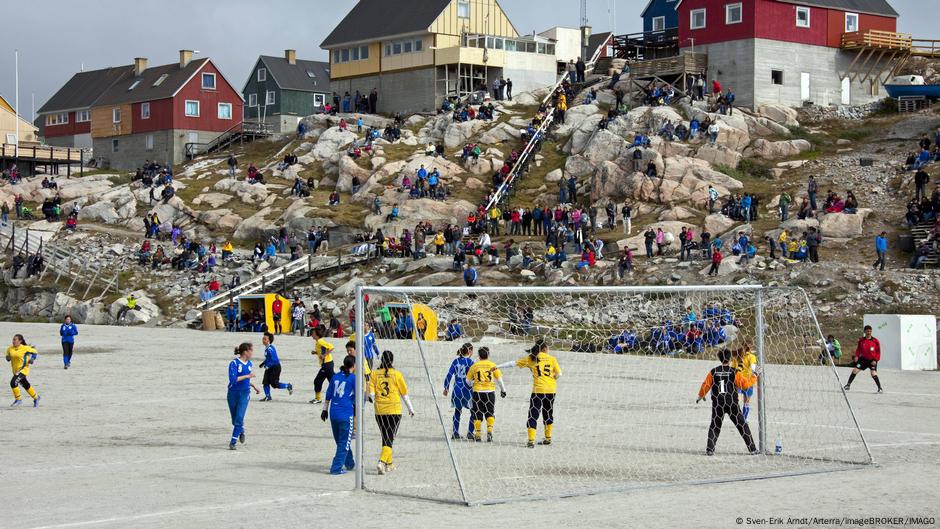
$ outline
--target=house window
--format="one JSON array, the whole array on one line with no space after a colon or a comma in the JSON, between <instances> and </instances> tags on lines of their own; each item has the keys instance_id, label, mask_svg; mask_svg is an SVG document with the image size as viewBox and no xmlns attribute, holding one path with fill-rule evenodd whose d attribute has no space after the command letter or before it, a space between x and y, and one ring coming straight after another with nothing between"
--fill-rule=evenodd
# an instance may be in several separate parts
<instances>
[{"instance_id":1,"label":"house window","mask_svg":"<svg viewBox=\"0 0 940 529\"><path fill-rule=\"evenodd\" d=\"M367 46L362 46L364 47L360 47L360 53L359 51L360 59L361 60L365 60L369 59L369 47Z\"/></svg>"},{"instance_id":2,"label":"house window","mask_svg":"<svg viewBox=\"0 0 940 529\"><path fill-rule=\"evenodd\" d=\"M119 150L120 144L118 139L112 139L111 146L112 153L116 153L120 151Z\"/></svg>"},{"instance_id":3,"label":"house window","mask_svg":"<svg viewBox=\"0 0 940 529\"><path fill-rule=\"evenodd\" d=\"M470 4L469 0L459 0L457 3L457 16L460 18L470 18Z\"/></svg>"},{"instance_id":4,"label":"house window","mask_svg":"<svg viewBox=\"0 0 940 529\"><path fill-rule=\"evenodd\" d=\"M76 122L78 123L85 122L89 122L91 119L89 110L82 111L76 111ZM66 119L68 116L66 113Z\"/></svg>"},{"instance_id":5,"label":"house window","mask_svg":"<svg viewBox=\"0 0 940 529\"><path fill-rule=\"evenodd\" d=\"M149 134L145 136L144 146L146 151L153 151L154 147L154 136L151 134Z\"/></svg>"},{"instance_id":6,"label":"house window","mask_svg":"<svg viewBox=\"0 0 940 529\"><path fill-rule=\"evenodd\" d=\"M333 63L339 63L340 61L340 52L339 50L335 50L333 53Z\"/></svg>"},{"instance_id":7,"label":"house window","mask_svg":"<svg viewBox=\"0 0 940 529\"><path fill-rule=\"evenodd\" d=\"M694 30L698 29L702 29L706 27L706 9L695 9L690 12L690 29Z\"/></svg>"},{"instance_id":8,"label":"house window","mask_svg":"<svg viewBox=\"0 0 940 529\"><path fill-rule=\"evenodd\" d=\"M652 31L656 32L665 31L665 16L659 16L657 17L653 17L652 22Z\"/></svg>"},{"instance_id":9,"label":"house window","mask_svg":"<svg viewBox=\"0 0 940 529\"><path fill-rule=\"evenodd\" d=\"M113 108L112 111L112 122L115 123L120 123L122 118L121 113L121 108Z\"/></svg>"},{"instance_id":10,"label":"house window","mask_svg":"<svg viewBox=\"0 0 940 529\"><path fill-rule=\"evenodd\" d=\"M392 46L390 43L385 45L385 56L391 56L392 54Z\"/></svg>"},{"instance_id":11,"label":"house window","mask_svg":"<svg viewBox=\"0 0 940 529\"><path fill-rule=\"evenodd\" d=\"M351 60L353 61L357 61L360 59L359 54L360 50L357 46L357 48L352 48L351 51Z\"/></svg>"},{"instance_id":12,"label":"house window","mask_svg":"<svg viewBox=\"0 0 940 529\"><path fill-rule=\"evenodd\" d=\"M216 77L214 73L202 73L202 89L211 90L216 90Z\"/></svg>"},{"instance_id":13,"label":"house window","mask_svg":"<svg viewBox=\"0 0 940 529\"><path fill-rule=\"evenodd\" d=\"M228 120L232 119L232 103L218 103L218 119Z\"/></svg>"},{"instance_id":14,"label":"house window","mask_svg":"<svg viewBox=\"0 0 940 529\"><path fill-rule=\"evenodd\" d=\"M60 125L69 123L69 117L68 113L58 113L46 116L46 125L49 126Z\"/></svg>"},{"instance_id":15,"label":"house window","mask_svg":"<svg viewBox=\"0 0 940 529\"><path fill-rule=\"evenodd\" d=\"M796 7L796 26L803 28L810 28L810 9L807 7Z\"/></svg>"},{"instance_id":16,"label":"house window","mask_svg":"<svg viewBox=\"0 0 940 529\"><path fill-rule=\"evenodd\" d=\"M854 32L859 31L859 15L855 13L845 13L845 32Z\"/></svg>"},{"instance_id":17,"label":"house window","mask_svg":"<svg viewBox=\"0 0 940 529\"><path fill-rule=\"evenodd\" d=\"M323 107L325 104L325 95L323 94L314 94L313 99L313 103L315 107L320 108L318 107Z\"/></svg>"},{"instance_id":18,"label":"house window","mask_svg":"<svg viewBox=\"0 0 940 529\"><path fill-rule=\"evenodd\" d=\"M403 53L411 53L413 50L413 42L411 41L404 41L402 44Z\"/></svg>"},{"instance_id":19,"label":"house window","mask_svg":"<svg viewBox=\"0 0 940 529\"><path fill-rule=\"evenodd\" d=\"M149 119L151 115L150 103L149 102L145 102L141 104L141 119Z\"/></svg>"},{"instance_id":20,"label":"house window","mask_svg":"<svg viewBox=\"0 0 940 529\"><path fill-rule=\"evenodd\" d=\"M200 102L196 100L186 100L185 103L185 109L184 107L185 116L190 117L199 117L200 113Z\"/></svg>"},{"instance_id":21,"label":"house window","mask_svg":"<svg viewBox=\"0 0 940 529\"><path fill-rule=\"evenodd\" d=\"M726 24L730 25L733 24L738 24L742 22L743 18L743 10L742 3L738 3L728 4L725 6L726 12Z\"/></svg>"},{"instance_id":22,"label":"house window","mask_svg":"<svg viewBox=\"0 0 940 529\"><path fill-rule=\"evenodd\" d=\"M349 62L350 58L350 51L348 48L346 49L341 50L341 62Z\"/></svg>"},{"instance_id":23,"label":"house window","mask_svg":"<svg viewBox=\"0 0 940 529\"><path fill-rule=\"evenodd\" d=\"M419 52L423 50L423 40L419 39L414 42L414 50L415 52Z\"/></svg>"},{"instance_id":24,"label":"house window","mask_svg":"<svg viewBox=\"0 0 940 529\"><path fill-rule=\"evenodd\" d=\"M129 86L127 90L130 91L131 91L139 85L141 81L140 79L137 79Z\"/></svg>"},{"instance_id":25,"label":"house window","mask_svg":"<svg viewBox=\"0 0 940 529\"><path fill-rule=\"evenodd\" d=\"M397 42L393 43L392 48L393 55L401 54L402 52L402 46L401 42Z\"/></svg>"},{"instance_id":26,"label":"house window","mask_svg":"<svg viewBox=\"0 0 940 529\"><path fill-rule=\"evenodd\" d=\"M155 87L159 86L168 78L168 74L162 74L153 84L152 86Z\"/></svg>"},{"instance_id":27,"label":"house window","mask_svg":"<svg viewBox=\"0 0 940 529\"><path fill-rule=\"evenodd\" d=\"M248 106L251 107L257 107L258 103L257 99L257 95L256 93L252 93L248 95Z\"/></svg>"},{"instance_id":28,"label":"house window","mask_svg":"<svg viewBox=\"0 0 940 529\"><path fill-rule=\"evenodd\" d=\"M771 70L771 76L772 84L777 85L784 85L784 72L781 70Z\"/></svg>"},{"instance_id":29,"label":"house window","mask_svg":"<svg viewBox=\"0 0 940 529\"><path fill-rule=\"evenodd\" d=\"M266 81L267 73L267 72L266 68L259 68L257 71L257 81L260 82Z\"/></svg>"},{"instance_id":30,"label":"house window","mask_svg":"<svg viewBox=\"0 0 940 529\"><path fill-rule=\"evenodd\" d=\"M267 91L266 94L266 101L265 105L274 105L276 101L275 91Z\"/></svg>"}]
</instances>

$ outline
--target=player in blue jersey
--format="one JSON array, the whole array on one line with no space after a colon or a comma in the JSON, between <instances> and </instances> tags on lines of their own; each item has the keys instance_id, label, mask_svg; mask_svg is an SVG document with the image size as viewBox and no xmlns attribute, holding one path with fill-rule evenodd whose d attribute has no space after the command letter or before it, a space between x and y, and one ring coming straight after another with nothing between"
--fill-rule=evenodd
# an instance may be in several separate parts
<instances>
[{"instance_id":1,"label":"player in blue jersey","mask_svg":"<svg viewBox=\"0 0 940 529\"><path fill-rule=\"evenodd\" d=\"M472 343L464 343L457 353L457 358L453 360L445 378L443 395L448 397L452 378L454 382L453 391L451 395L451 402L454 409L452 439L460 439L459 427L462 409L471 409L472 388L466 383L466 374L474 362L472 358L473 348ZM474 428L472 415L468 413L469 417L467 439L474 440Z\"/></svg>"},{"instance_id":2,"label":"player in blue jersey","mask_svg":"<svg viewBox=\"0 0 940 529\"><path fill-rule=\"evenodd\" d=\"M380 353L376 343L376 338L374 332L373 332L371 323L367 321L363 323L363 329L364 335L363 339L364 355L365 360L368 362L370 369L374 368L374 359L380 355Z\"/></svg>"},{"instance_id":3,"label":"player in blue jersey","mask_svg":"<svg viewBox=\"0 0 940 529\"><path fill-rule=\"evenodd\" d=\"M78 334L77 326L74 324L70 315L66 315L63 323L60 327L60 333L63 352L63 357L64 369L69 369L74 350L75 338Z\"/></svg>"},{"instance_id":4,"label":"player in blue jersey","mask_svg":"<svg viewBox=\"0 0 940 529\"><path fill-rule=\"evenodd\" d=\"M352 451L353 425L355 414L356 377L355 372L356 359L352 356L345 356L341 369L331 379L324 397L324 406L320 416L323 421L330 420L332 432L336 445L336 451L330 469L330 474L336 475L343 474L355 468L355 463Z\"/></svg>"},{"instance_id":5,"label":"player in blue jersey","mask_svg":"<svg viewBox=\"0 0 940 529\"><path fill-rule=\"evenodd\" d=\"M260 400L263 402L272 400L270 391L273 386L276 389L287 389L289 395L292 394L293 388L292 384L280 382L281 364L275 347L273 344L274 338L273 334L265 332L262 340L265 347L265 357L260 366L266 370L263 377L263 388L265 396Z\"/></svg>"},{"instance_id":6,"label":"player in blue jersey","mask_svg":"<svg viewBox=\"0 0 940 529\"><path fill-rule=\"evenodd\" d=\"M254 390L257 395L261 392L250 380L256 376L252 371L252 364L251 359L253 351L252 343L243 343L234 349L236 357L230 362L228 370L228 390L227 399L233 426L233 431L229 446L230 450L236 450L236 442L245 443L244 426L244 419L247 409L250 396L250 389Z\"/></svg>"}]
</instances>

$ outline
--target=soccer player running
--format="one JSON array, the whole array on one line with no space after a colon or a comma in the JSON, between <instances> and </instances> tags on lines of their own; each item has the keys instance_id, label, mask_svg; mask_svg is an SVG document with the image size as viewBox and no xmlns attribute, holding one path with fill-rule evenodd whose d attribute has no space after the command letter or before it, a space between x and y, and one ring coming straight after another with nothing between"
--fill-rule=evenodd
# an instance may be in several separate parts
<instances>
[{"instance_id":1,"label":"soccer player running","mask_svg":"<svg viewBox=\"0 0 940 529\"><path fill-rule=\"evenodd\" d=\"M411 417L415 415L413 406L409 397L406 383L402 374L393 368L394 356L391 351L385 350L381 355L379 370L374 371L369 385L370 391L370 398L374 401L375 409L375 416L382 438L382 449L377 467L378 473L383 475L395 469L393 461L392 446L399 427L402 415L401 403L403 399Z\"/></svg>"},{"instance_id":2,"label":"soccer player running","mask_svg":"<svg viewBox=\"0 0 940 529\"><path fill-rule=\"evenodd\" d=\"M12 340L12 345L7 349L6 360L11 363L13 375L10 384L15 401L11 404L11 408L22 404L20 386L27 391L29 395L33 400L33 406L37 407L40 401L40 397L30 383L27 378L30 372L30 366L36 361L38 354L37 350L26 343L22 334L15 334Z\"/></svg>"},{"instance_id":3,"label":"soccer player running","mask_svg":"<svg viewBox=\"0 0 940 529\"><path fill-rule=\"evenodd\" d=\"M487 425L487 442L493 442L493 429L495 422L495 394L496 386L499 386L501 398L505 398L506 394L501 372L494 362L489 360L489 348L481 347L478 351L479 361L473 364L467 374L466 379L472 386L472 411L474 423L474 440L480 443L482 434L481 425L484 419Z\"/></svg>"},{"instance_id":4,"label":"soccer player running","mask_svg":"<svg viewBox=\"0 0 940 529\"><path fill-rule=\"evenodd\" d=\"M291 396L294 388L291 383L280 383L281 365L277 351L274 345L274 334L265 332L261 341L265 347L265 357L260 366L265 369L263 380L263 384L264 396L261 400L261 402L271 401L271 388L280 389L286 389Z\"/></svg>"},{"instance_id":5,"label":"soccer player running","mask_svg":"<svg viewBox=\"0 0 940 529\"><path fill-rule=\"evenodd\" d=\"M755 455L759 453L754 443L750 429L745 420L738 405L737 396L737 390L744 388L746 381L741 373L737 371L730 365L732 354L730 350L724 349L717 354L721 365L710 370L700 388L696 403L706 399L705 395L710 392L712 401L712 410L707 442L706 455L710 456L714 455L714 448L720 434L724 416L728 415L742 437L750 453Z\"/></svg>"},{"instance_id":6,"label":"soccer player running","mask_svg":"<svg viewBox=\"0 0 940 529\"><path fill-rule=\"evenodd\" d=\"M66 315L63 323L60 327L60 334L63 352L63 357L64 369L69 369L74 349L75 338L78 334L77 326L74 324L70 315Z\"/></svg>"},{"instance_id":7,"label":"soccer player running","mask_svg":"<svg viewBox=\"0 0 940 529\"><path fill-rule=\"evenodd\" d=\"M354 372L356 363L354 357L346 356L339 372L332 376L328 385L321 415L321 420L325 421L329 419L334 440L336 444L336 451L330 467L330 474L339 475L355 468L355 463L351 447L355 411L356 379Z\"/></svg>"},{"instance_id":8,"label":"soccer player running","mask_svg":"<svg viewBox=\"0 0 940 529\"><path fill-rule=\"evenodd\" d=\"M550 445L552 438L554 404L557 387L557 380L561 375L561 370L556 358L550 355L548 351L548 344L540 337L527 355L519 360L498 365L497 369L514 365L519 368L527 368L532 372L533 384L530 400L527 423L528 438L527 443L527 448L534 448L537 431L538 419L541 414L544 430L544 439L538 444L543 445Z\"/></svg>"},{"instance_id":9,"label":"soccer player running","mask_svg":"<svg viewBox=\"0 0 940 529\"><path fill-rule=\"evenodd\" d=\"M750 344L745 343L743 348L739 348L735 350L731 361L731 367L741 374L745 383L743 388L737 390L742 396L742 414L745 421L748 419L750 408L750 401L754 393L754 387L757 381L757 357L751 351Z\"/></svg>"},{"instance_id":10,"label":"soccer player running","mask_svg":"<svg viewBox=\"0 0 940 529\"><path fill-rule=\"evenodd\" d=\"M319 404L323 402L321 391L324 381L330 382L334 375L334 366L332 354L334 346L325 339L328 335L328 331L324 325L320 325L314 331L315 343L315 347L311 354L318 357L320 368L314 380L315 397L309 402L313 404Z\"/></svg>"},{"instance_id":11,"label":"soccer player running","mask_svg":"<svg viewBox=\"0 0 940 529\"><path fill-rule=\"evenodd\" d=\"M850 390L851 385L859 372L868 369L877 387L877 393L881 394L883 391L877 371L877 364L880 360L881 353L879 340L871 335L873 330L869 324L864 327L864 336L859 339L853 358L854 367L846 385L843 387L846 391Z\"/></svg>"},{"instance_id":12,"label":"soccer player running","mask_svg":"<svg viewBox=\"0 0 940 529\"><path fill-rule=\"evenodd\" d=\"M245 342L236 347L234 351L236 358L230 362L228 370L228 388L227 399L233 427L233 431L229 446L229 450L236 450L236 442L245 443L244 420L250 397L250 390L254 390L257 395L261 391L250 381L256 376L252 371L253 366L251 360L253 349L252 344Z\"/></svg>"},{"instance_id":13,"label":"soccer player running","mask_svg":"<svg viewBox=\"0 0 940 529\"><path fill-rule=\"evenodd\" d=\"M450 393L451 397L451 403L454 408L453 417L453 439L460 439L459 426L463 409L471 410L472 395L471 386L466 375L473 364L472 355L474 346L470 343L464 343L457 352L457 357L453 360L445 378L443 395L446 397ZM474 417L471 411L469 415L467 439L474 440ZM453 393L450 392L450 386L453 378Z\"/></svg>"}]
</instances>

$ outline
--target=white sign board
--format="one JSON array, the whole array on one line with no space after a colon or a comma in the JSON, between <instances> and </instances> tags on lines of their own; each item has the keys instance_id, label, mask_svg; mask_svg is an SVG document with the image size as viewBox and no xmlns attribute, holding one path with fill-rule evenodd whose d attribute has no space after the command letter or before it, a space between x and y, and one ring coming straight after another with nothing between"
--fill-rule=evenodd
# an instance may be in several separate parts
<instances>
[{"instance_id":1,"label":"white sign board","mask_svg":"<svg viewBox=\"0 0 940 529\"><path fill-rule=\"evenodd\" d=\"M863 324L873 326L873 336L880 341L882 355L878 368L908 370L937 370L937 340L936 317L932 315L873 315L865 314ZM854 351L854 344L845 344L844 353L851 355Z\"/></svg>"}]
</instances>

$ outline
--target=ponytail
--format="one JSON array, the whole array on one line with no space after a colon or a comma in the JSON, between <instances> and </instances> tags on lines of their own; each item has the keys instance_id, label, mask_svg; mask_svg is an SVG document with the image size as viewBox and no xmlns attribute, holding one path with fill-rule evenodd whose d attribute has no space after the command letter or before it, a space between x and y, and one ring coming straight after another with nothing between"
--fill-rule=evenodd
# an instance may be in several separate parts
<instances>
[{"instance_id":1,"label":"ponytail","mask_svg":"<svg viewBox=\"0 0 940 529\"><path fill-rule=\"evenodd\" d=\"M234 348L234 353L236 356L240 356L246 352L251 351L253 348L252 344L248 342L244 342Z\"/></svg>"},{"instance_id":2,"label":"ponytail","mask_svg":"<svg viewBox=\"0 0 940 529\"><path fill-rule=\"evenodd\" d=\"M466 356L470 354L472 350L473 346L470 342L464 344L457 350L457 356L460 357Z\"/></svg>"},{"instance_id":3,"label":"ponytail","mask_svg":"<svg viewBox=\"0 0 940 529\"><path fill-rule=\"evenodd\" d=\"M380 365L380 369L385 369L385 375L388 376L388 370L392 368L394 360L394 356L392 352L388 350L382 352Z\"/></svg>"},{"instance_id":4,"label":"ponytail","mask_svg":"<svg viewBox=\"0 0 940 529\"><path fill-rule=\"evenodd\" d=\"M353 367L355 367L356 361L355 357L351 356L346 356L344 359L343 364L340 369L343 374L348 375Z\"/></svg>"}]
</instances>

